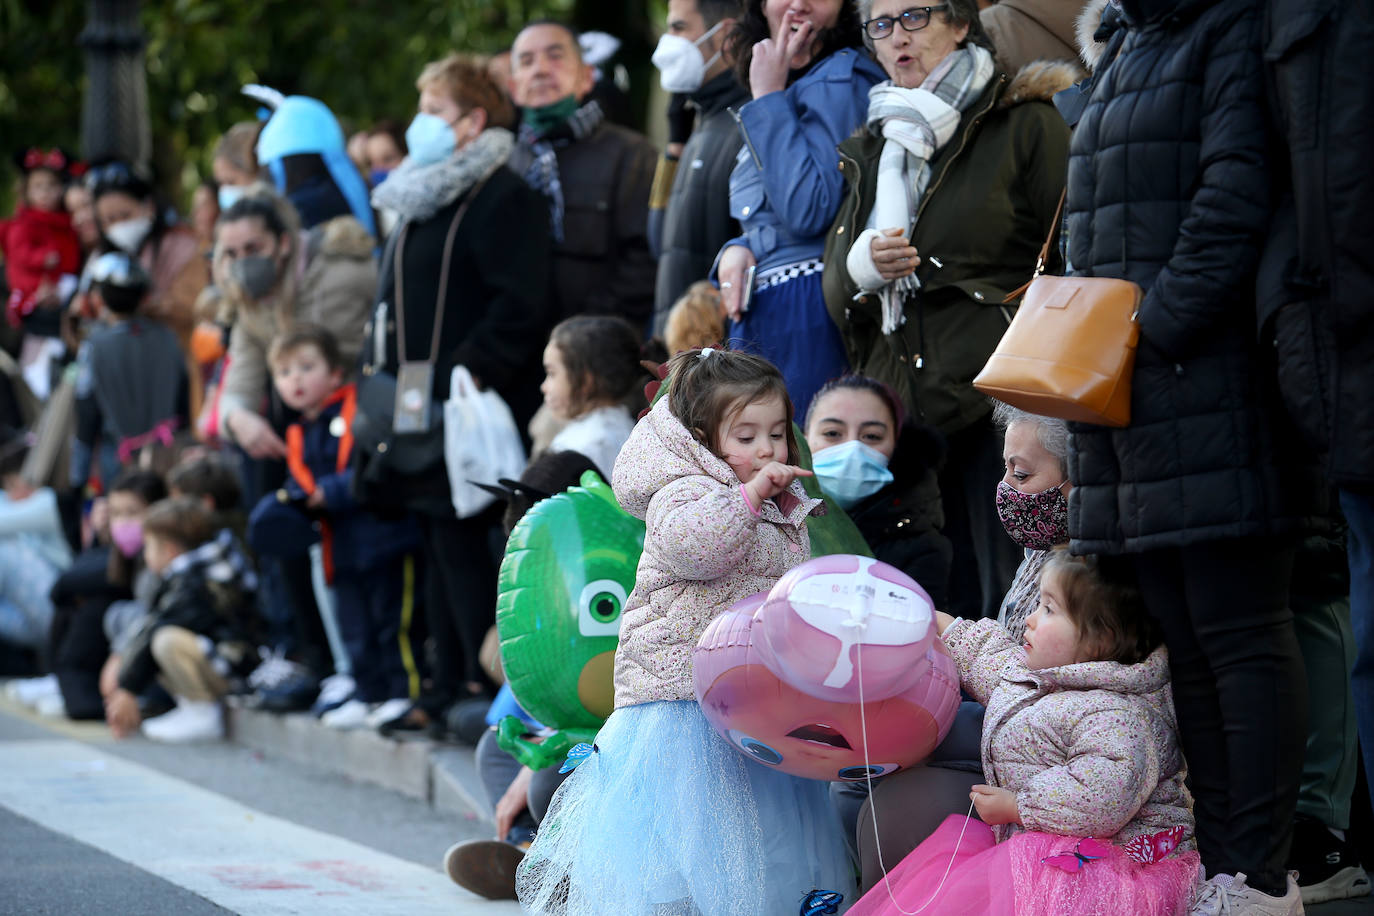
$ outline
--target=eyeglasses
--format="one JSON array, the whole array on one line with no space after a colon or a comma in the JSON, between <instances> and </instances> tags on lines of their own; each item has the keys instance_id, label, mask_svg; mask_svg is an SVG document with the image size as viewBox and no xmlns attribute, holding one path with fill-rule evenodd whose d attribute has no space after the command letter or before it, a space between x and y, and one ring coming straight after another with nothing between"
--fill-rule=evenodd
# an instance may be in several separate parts
<instances>
[{"instance_id":1,"label":"eyeglasses","mask_svg":"<svg viewBox=\"0 0 1374 916\"><path fill-rule=\"evenodd\" d=\"M863 23L867 35L875 41L890 37L895 32L895 24L899 21L904 31L913 32L921 30L928 26L934 11L948 10L949 4L908 8L895 17L887 16L870 19Z\"/></svg>"}]
</instances>

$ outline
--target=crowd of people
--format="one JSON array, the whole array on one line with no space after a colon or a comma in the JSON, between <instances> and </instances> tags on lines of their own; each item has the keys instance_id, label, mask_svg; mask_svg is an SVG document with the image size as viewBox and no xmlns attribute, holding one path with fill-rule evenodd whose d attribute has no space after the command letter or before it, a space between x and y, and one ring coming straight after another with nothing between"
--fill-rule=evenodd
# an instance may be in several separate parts
<instances>
[{"instance_id":1,"label":"crowd of people","mask_svg":"<svg viewBox=\"0 0 1374 916\"><path fill-rule=\"evenodd\" d=\"M1357 156L1374 123L1361 75L1370 16L1329 2L1227 0L672 0L654 62L670 99L665 150L626 124L610 36L587 37L556 21L531 22L493 59L454 53L419 70L415 116L346 134L325 101L250 86L265 115L227 130L183 220L139 162L80 162L60 148L24 148L14 217L0 224L8 321L0 336L0 658L12 696L47 715L106 721L114 734L177 742L222 737L225 697L278 713L308 710L330 728L414 731L475 745L496 839L457 844L444 857L455 882L538 913L825 913L1093 913L1287 914L1370 890L1349 836L1362 738L1374 747L1374 417L1366 208L1372 185ZM714 732L695 701L690 652L714 617L795 567L842 514L874 555L922 584L964 692L951 732L925 765L828 787L746 759ZM523 767L489 728L518 705L502 681L493 628L504 539L535 499L575 485L594 469L648 531L615 656L615 709L576 769ZM1010 323L1019 289L1037 271L1133 280L1142 290L1128 427L1068 422L993 403L972 385ZM445 407L462 378L505 401L530 461L497 501L461 511L444 454ZM655 400L644 389L661 363L668 383Z\"/></svg>"}]
</instances>

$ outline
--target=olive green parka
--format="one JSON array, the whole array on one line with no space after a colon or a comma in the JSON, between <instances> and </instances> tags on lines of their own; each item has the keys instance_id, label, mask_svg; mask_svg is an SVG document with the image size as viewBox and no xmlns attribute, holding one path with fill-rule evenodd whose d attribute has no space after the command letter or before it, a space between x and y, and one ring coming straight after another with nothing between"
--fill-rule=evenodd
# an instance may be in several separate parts
<instances>
[{"instance_id":1,"label":"olive green parka","mask_svg":"<svg viewBox=\"0 0 1374 916\"><path fill-rule=\"evenodd\" d=\"M922 288L904 301L904 324L891 335L882 334L880 297L857 287L845 267L850 242L864 230L876 197L878 163L885 140L863 128L838 147L848 192L828 235L824 258L824 292L829 313L841 331L853 370L891 384L913 416L951 435L988 415L991 403L970 385L1007 328L1015 307L1002 304L1004 296L1030 279L1065 184L1070 130L1050 101L1054 93L1070 85L1077 73L1071 64L1036 62L1023 67L1014 78L997 74L976 102L965 111L955 134L931 161L932 176L908 233L921 258L917 273Z\"/></svg>"}]
</instances>

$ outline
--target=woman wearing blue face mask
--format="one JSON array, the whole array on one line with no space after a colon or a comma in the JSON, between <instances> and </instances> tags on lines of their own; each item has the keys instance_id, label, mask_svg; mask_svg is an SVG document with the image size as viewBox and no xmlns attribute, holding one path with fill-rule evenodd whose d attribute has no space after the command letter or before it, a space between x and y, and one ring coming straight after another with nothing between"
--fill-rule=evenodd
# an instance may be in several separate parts
<instances>
[{"instance_id":1,"label":"woman wearing blue face mask","mask_svg":"<svg viewBox=\"0 0 1374 916\"><path fill-rule=\"evenodd\" d=\"M263 123L255 120L236 123L225 132L216 144L212 158L212 176L217 186L217 199L221 213L227 211L244 196L250 186L259 180L259 167L254 149Z\"/></svg>"},{"instance_id":2,"label":"woman wearing blue face mask","mask_svg":"<svg viewBox=\"0 0 1374 916\"><path fill-rule=\"evenodd\" d=\"M904 571L924 587L938 608L946 606L948 578L953 548L941 532L943 513L936 472L945 455L943 441L934 430L905 423L900 401L888 387L874 379L854 374L829 381L813 398L806 417L805 436L813 454L813 469L822 488L850 515L878 559Z\"/></svg>"},{"instance_id":3,"label":"woman wearing blue face mask","mask_svg":"<svg viewBox=\"0 0 1374 916\"><path fill-rule=\"evenodd\" d=\"M409 156L371 193L374 208L396 212L399 220L384 253L368 348L369 363L381 372L398 373L402 363L428 363L427 392L430 409L441 414L455 364L465 365L480 385L497 390L522 430L541 402L542 354L551 326L549 275L551 241L546 200L506 166L514 141L514 112L504 92L477 62L456 55L427 65L418 77L419 109L404 135ZM386 729L419 728L439 720L454 701L486 692L490 686L478 662L478 650L494 618L497 570L488 545L500 518L500 506L462 520L454 515L446 469L441 460L426 472L388 478L384 495L388 508L410 508L420 519L431 582L428 622L437 650L432 692ZM397 320L397 303L403 304L404 321Z\"/></svg>"},{"instance_id":4,"label":"woman wearing blue face mask","mask_svg":"<svg viewBox=\"0 0 1374 916\"><path fill-rule=\"evenodd\" d=\"M1002 404L994 410L994 424L1005 433L1004 474L995 489L996 510L1009 537L1025 550L1023 560L1003 600L998 621L1019 642L1025 629L1025 620L1040 602L1039 575L1055 545L1067 542L1067 494L1073 487L1067 480L1067 427L1065 421L1033 415ZM967 810L970 786L982 777L979 748L984 710L978 702L963 702L951 731L928 764L893 774L875 785L871 802L847 785L832 791L832 798L841 814L857 824L857 856L862 874L861 887L870 888L883 877L883 862L890 863L926 839L946 816ZM873 813L876 807L878 830L875 837Z\"/></svg>"}]
</instances>

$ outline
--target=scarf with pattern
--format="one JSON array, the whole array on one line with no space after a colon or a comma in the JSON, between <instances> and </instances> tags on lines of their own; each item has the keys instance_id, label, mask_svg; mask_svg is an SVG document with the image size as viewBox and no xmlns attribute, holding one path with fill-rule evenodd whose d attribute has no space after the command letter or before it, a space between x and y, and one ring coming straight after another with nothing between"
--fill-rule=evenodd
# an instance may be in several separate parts
<instances>
[{"instance_id":1,"label":"scarf with pattern","mask_svg":"<svg viewBox=\"0 0 1374 916\"><path fill-rule=\"evenodd\" d=\"M526 182L549 198L551 225L555 241L561 243L564 238L563 222L564 200L556 155L557 149L591 135L604 120L604 115L597 101L593 100L578 108L566 121L541 134L525 123L520 126L519 141L530 148L533 158L524 175Z\"/></svg>"}]
</instances>

